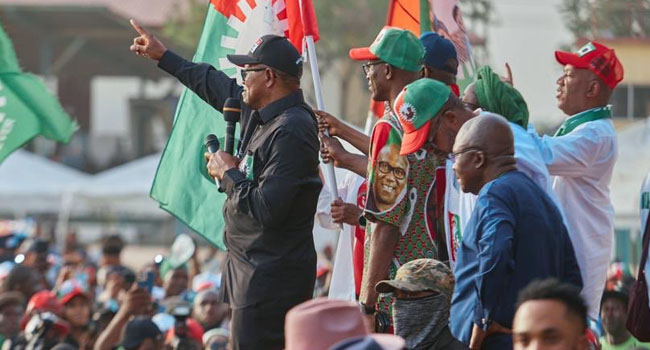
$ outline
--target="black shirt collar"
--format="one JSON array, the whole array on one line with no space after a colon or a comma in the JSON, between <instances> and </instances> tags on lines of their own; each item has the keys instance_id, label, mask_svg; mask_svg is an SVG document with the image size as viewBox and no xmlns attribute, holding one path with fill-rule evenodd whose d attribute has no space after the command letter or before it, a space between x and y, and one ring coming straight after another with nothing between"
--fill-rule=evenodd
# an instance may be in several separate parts
<instances>
[{"instance_id":1,"label":"black shirt collar","mask_svg":"<svg viewBox=\"0 0 650 350\"><path fill-rule=\"evenodd\" d=\"M264 124L268 122L289 108L299 104L304 104L304 99L303 94L301 89L299 89L277 100L272 102L258 111L258 113L261 123Z\"/></svg>"}]
</instances>

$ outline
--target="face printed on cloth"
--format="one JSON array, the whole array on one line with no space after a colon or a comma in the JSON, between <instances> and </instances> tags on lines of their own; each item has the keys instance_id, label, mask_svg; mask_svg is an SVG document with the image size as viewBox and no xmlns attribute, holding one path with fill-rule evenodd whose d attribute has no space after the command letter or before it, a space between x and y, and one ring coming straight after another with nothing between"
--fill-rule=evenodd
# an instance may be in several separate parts
<instances>
[{"instance_id":1,"label":"face printed on cloth","mask_svg":"<svg viewBox=\"0 0 650 350\"><path fill-rule=\"evenodd\" d=\"M375 201L378 211L385 211L391 208L397 201L400 195L405 189L408 162L405 156L400 156L400 146L397 144L387 144L379 153L374 169L374 174L376 177L373 188L373 193L375 197Z\"/></svg>"}]
</instances>

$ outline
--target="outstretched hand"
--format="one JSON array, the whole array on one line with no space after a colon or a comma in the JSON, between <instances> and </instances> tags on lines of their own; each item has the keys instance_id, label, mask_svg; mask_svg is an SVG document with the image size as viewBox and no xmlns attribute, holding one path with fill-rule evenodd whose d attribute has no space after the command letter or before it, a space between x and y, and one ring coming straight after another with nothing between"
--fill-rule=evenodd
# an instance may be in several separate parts
<instances>
[{"instance_id":1,"label":"outstretched hand","mask_svg":"<svg viewBox=\"0 0 650 350\"><path fill-rule=\"evenodd\" d=\"M130 50L141 56L155 60L160 60L167 49L155 36L142 27L132 18L129 22L132 26L140 35L133 40L133 44L130 46Z\"/></svg>"}]
</instances>

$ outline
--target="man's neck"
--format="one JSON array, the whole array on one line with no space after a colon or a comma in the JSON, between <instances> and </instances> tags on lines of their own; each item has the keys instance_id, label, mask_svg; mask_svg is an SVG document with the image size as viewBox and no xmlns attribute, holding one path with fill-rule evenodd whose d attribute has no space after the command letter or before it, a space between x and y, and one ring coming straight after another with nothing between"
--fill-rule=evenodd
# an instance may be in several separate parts
<instances>
[{"instance_id":1,"label":"man's neck","mask_svg":"<svg viewBox=\"0 0 650 350\"><path fill-rule=\"evenodd\" d=\"M502 175L508 172L516 170L516 163L508 163L500 165L496 165L488 168L484 175L484 180L481 188L488 183L498 178ZM514 157L513 160L514 162Z\"/></svg>"},{"instance_id":2,"label":"man's neck","mask_svg":"<svg viewBox=\"0 0 650 350\"><path fill-rule=\"evenodd\" d=\"M607 105L607 103L597 102L590 102L592 103L587 103L579 109L580 110L570 115L570 117L584 112L595 108L599 108L606 107Z\"/></svg>"},{"instance_id":3,"label":"man's neck","mask_svg":"<svg viewBox=\"0 0 650 350\"><path fill-rule=\"evenodd\" d=\"M404 88L407 85L415 81L417 79L408 79L404 78L404 79L398 81L396 80L391 87L389 101L391 109L394 104L394 102L399 94Z\"/></svg>"},{"instance_id":4,"label":"man's neck","mask_svg":"<svg viewBox=\"0 0 650 350\"><path fill-rule=\"evenodd\" d=\"M606 334L606 338L609 344L614 345L619 345L624 343L630 339L631 335L627 330L623 329L622 331L617 334Z\"/></svg>"},{"instance_id":5,"label":"man's neck","mask_svg":"<svg viewBox=\"0 0 650 350\"><path fill-rule=\"evenodd\" d=\"M257 108L257 110L261 110L269 105L274 102L286 97L295 92L299 90L300 89L282 89L280 90L274 91L269 95L267 99L260 104L262 106L259 108Z\"/></svg>"}]
</instances>

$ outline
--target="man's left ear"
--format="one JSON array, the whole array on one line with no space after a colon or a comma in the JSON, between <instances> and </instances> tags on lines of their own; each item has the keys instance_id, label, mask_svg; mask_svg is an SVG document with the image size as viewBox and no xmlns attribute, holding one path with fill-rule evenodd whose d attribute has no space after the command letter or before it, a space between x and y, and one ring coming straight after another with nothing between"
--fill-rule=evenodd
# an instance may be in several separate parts
<instances>
[{"instance_id":1,"label":"man's left ear","mask_svg":"<svg viewBox=\"0 0 650 350\"><path fill-rule=\"evenodd\" d=\"M482 152L476 152L475 155L475 168L478 169L482 167L486 164L485 154Z\"/></svg>"},{"instance_id":2,"label":"man's left ear","mask_svg":"<svg viewBox=\"0 0 650 350\"><path fill-rule=\"evenodd\" d=\"M587 96L590 97L595 97L599 95L601 91L601 84L598 80L594 79L595 80L590 81L588 90L587 91Z\"/></svg>"},{"instance_id":3,"label":"man's left ear","mask_svg":"<svg viewBox=\"0 0 650 350\"><path fill-rule=\"evenodd\" d=\"M266 87L270 87L274 84L275 80L277 77L275 73L271 69L267 69L264 73L265 73L265 85Z\"/></svg>"}]
</instances>

